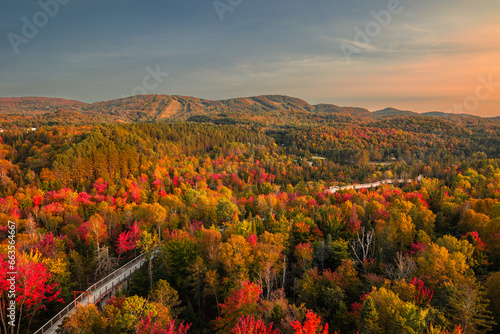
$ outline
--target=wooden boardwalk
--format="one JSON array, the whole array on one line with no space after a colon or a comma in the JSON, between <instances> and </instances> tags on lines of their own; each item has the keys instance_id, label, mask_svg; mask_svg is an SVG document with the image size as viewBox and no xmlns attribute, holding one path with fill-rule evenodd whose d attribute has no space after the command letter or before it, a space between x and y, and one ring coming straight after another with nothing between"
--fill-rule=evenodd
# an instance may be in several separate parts
<instances>
[{"instance_id":1,"label":"wooden boardwalk","mask_svg":"<svg viewBox=\"0 0 500 334\"><path fill-rule=\"evenodd\" d=\"M145 254L142 254L116 270L112 273L90 287L86 290L90 294L81 294L43 326L34 333L37 334L55 334L57 330L62 323L65 317L71 314L75 311L77 305L86 305L90 302L95 304L118 287L123 282L129 278L131 274L140 268L147 260ZM157 255L158 251L154 251L152 255L153 259Z\"/></svg>"}]
</instances>

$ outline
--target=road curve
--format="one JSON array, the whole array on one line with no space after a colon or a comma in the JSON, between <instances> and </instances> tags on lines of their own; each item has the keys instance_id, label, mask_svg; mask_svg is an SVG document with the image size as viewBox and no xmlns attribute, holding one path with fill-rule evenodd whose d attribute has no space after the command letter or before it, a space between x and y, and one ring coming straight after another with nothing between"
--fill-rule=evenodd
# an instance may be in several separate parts
<instances>
[{"instance_id":1,"label":"road curve","mask_svg":"<svg viewBox=\"0 0 500 334\"><path fill-rule=\"evenodd\" d=\"M327 189L326 192L331 193L335 193L339 191L346 190L355 189L353 190L373 188L379 187L379 186L384 184L401 183L410 183L414 181L411 179L399 179L395 180L389 179L385 179L387 180L377 181L372 183L360 184L354 184L342 186L339 187L333 186ZM419 175L416 180L418 182L422 181L423 177L422 175Z\"/></svg>"}]
</instances>

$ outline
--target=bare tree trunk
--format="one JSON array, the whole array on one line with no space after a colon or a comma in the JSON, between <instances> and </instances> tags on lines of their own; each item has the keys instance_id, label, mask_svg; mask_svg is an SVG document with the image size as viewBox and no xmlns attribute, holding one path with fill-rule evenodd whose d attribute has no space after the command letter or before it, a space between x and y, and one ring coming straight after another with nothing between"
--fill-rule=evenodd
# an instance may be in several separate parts
<instances>
[{"instance_id":1,"label":"bare tree trunk","mask_svg":"<svg viewBox=\"0 0 500 334\"><path fill-rule=\"evenodd\" d=\"M148 254L149 261L148 266L149 281L150 289L150 291L153 287L152 269L152 255L150 254Z\"/></svg>"},{"instance_id":2,"label":"bare tree trunk","mask_svg":"<svg viewBox=\"0 0 500 334\"><path fill-rule=\"evenodd\" d=\"M359 269L364 271L364 264L366 260L372 258L374 250L374 233L373 229L367 232L363 226L357 233L356 237L353 241L349 243L358 264L360 264Z\"/></svg>"},{"instance_id":3,"label":"bare tree trunk","mask_svg":"<svg viewBox=\"0 0 500 334\"><path fill-rule=\"evenodd\" d=\"M283 289L285 285L286 271L286 256L284 256L283 267L283 274L282 287Z\"/></svg>"},{"instance_id":4,"label":"bare tree trunk","mask_svg":"<svg viewBox=\"0 0 500 334\"><path fill-rule=\"evenodd\" d=\"M33 319L35 315L36 311L34 311L32 316L30 318L27 331L29 334L29 330Z\"/></svg>"},{"instance_id":5,"label":"bare tree trunk","mask_svg":"<svg viewBox=\"0 0 500 334\"><path fill-rule=\"evenodd\" d=\"M8 333L7 328L7 322L6 324L7 318L7 313L4 314L3 309L4 309L3 305L1 305L0 314L2 322L2 326L4 330L5 333ZM4 308L7 309L7 307Z\"/></svg>"},{"instance_id":6,"label":"bare tree trunk","mask_svg":"<svg viewBox=\"0 0 500 334\"><path fill-rule=\"evenodd\" d=\"M18 322L17 327L17 334L19 334L20 328L20 323L21 321L23 308L25 300L24 299L22 303L21 303L19 314ZM11 333L14 334L14 328L12 325L11 329Z\"/></svg>"}]
</instances>

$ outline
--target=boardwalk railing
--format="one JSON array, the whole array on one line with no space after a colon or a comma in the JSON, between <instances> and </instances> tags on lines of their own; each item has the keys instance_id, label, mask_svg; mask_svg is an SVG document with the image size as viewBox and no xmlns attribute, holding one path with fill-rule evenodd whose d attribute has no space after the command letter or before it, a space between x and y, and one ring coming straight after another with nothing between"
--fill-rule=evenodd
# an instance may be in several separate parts
<instances>
[{"instance_id":1,"label":"boardwalk railing","mask_svg":"<svg viewBox=\"0 0 500 334\"><path fill-rule=\"evenodd\" d=\"M74 311L77 305L81 304L85 305L89 302L94 303L112 291L130 276L134 272L142 266L147 261L146 254L142 254L128 263L119 268L87 289L88 294L81 294L77 297L43 326L35 332L35 334L54 333L57 328L65 317ZM150 255L154 258L158 252L157 250Z\"/></svg>"}]
</instances>

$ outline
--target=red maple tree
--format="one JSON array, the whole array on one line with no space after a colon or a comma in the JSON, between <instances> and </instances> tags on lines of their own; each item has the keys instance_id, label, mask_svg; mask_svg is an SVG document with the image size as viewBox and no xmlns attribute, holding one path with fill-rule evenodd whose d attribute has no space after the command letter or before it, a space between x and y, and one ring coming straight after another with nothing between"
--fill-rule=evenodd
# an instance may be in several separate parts
<instances>
[{"instance_id":1,"label":"red maple tree","mask_svg":"<svg viewBox=\"0 0 500 334\"><path fill-rule=\"evenodd\" d=\"M142 318L136 326L136 333L139 334L186 334L190 328L192 324L186 324L185 325L183 321L178 327L175 324L175 319L171 320L167 325L163 327L158 323L152 323L151 317L149 314L146 318Z\"/></svg>"},{"instance_id":2,"label":"red maple tree","mask_svg":"<svg viewBox=\"0 0 500 334\"><path fill-rule=\"evenodd\" d=\"M137 242L140 238L141 232L138 226L137 222L134 222L129 231L125 231L120 234L117 241L117 253L122 254L134 249L137 244Z\"/></svg>"},{"instance_id":3,"label":"red maple tree","mask_svg":"<svg viewBox=\"0 0 500 334\"><path fill-rule=\"evenodd\" d=\"M273 325L272 323L267 327L264 322L261 318L256 319L256 318L252 316L247 315L241 317L238 323L231 331L232 334L279 334L278 330L272 330Z\"/></svg>"},{"instance_id":4,"label":"red maple tree","mask_svg":"<svg viewBox=\"0 0 500 334\"><path fill-rule=\"evenodd\" d=\"M224 303L219 304L221 311L221 316L214 321L215 327L219 333L228 333L238 322L242 316L257 313L260 309L258 302L259 298L262 293L262 290L260 286L254 283L244 282L240 288L236 290L226 299Z\"/></svg>"},{"instance_id":5,"label":"red maple tree","mask_svg":"<svg viewBox=\"0 0 500 334\"><path fill-rule=\"evenodd\" d=\"M320 325L321 321L321 317L313 312L308 310L306 316L306 320L303 325L298 321L292 321L291 324L292 328L295 330L295 334L327 334L330 332L328 331L329 327L328 324L325 324L324 328Z\"/></svg>"},{"instance_id":6,"label":"red maple tree","mask_svg":"<svg viewBox=\"0 0 500 334\"><path fill-rule=\"evenodd\" d=\"M15 318L18 322L16 327L19 328L22 319L27 318L32 319L36 311L41 309L45 311L47 302L56 301L63 302L62 298L58 298L60 290L56 291L58 285L55 283L49 283L51 278L51 274L43 263L39 263L32 260L27 256L19 254L16 259L15 270L12 268L8 258L0 254L0 310L4 332L8 334L7 327L8 318L6 316L8 312L7 308L10 303L9 289L13 278L15 281L15 308L17 313ZM17 274L9 274L13 272Z\"/></svg>"}]
</instances>

